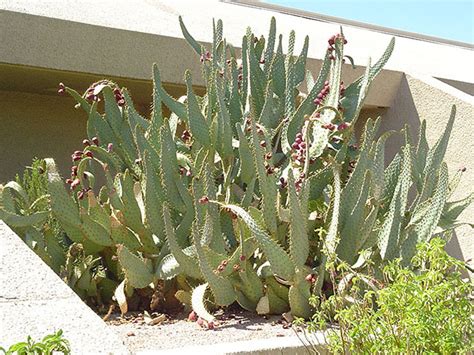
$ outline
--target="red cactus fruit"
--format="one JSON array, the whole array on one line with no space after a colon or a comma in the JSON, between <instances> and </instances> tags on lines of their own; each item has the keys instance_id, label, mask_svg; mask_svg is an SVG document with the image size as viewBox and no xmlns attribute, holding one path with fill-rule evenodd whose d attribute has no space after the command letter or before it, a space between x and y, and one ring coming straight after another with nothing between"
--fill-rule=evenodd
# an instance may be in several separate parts
<instances>
[{"instance_id":1,"label":"red cactus fruit","mask_svg":"<svg viewBox=\"0 0 474 355\"><path fill-rule=\"evenodd\" d=\"M188 320L191 321L195 321L197 320L197 316L195 312L193 311L191 311L188 316Z\"/></svg>"},{"instance_id":2,"label":"red cactus fruit","mask_svg":"<svg viewBox=\"0 0 474 355\"><path fill-rule=\"evenodd\" d=\"M212 322L208 322L207 326L209 330L213 330L215 329L215 325L214 322L210 321Z\"/></svg>"},{"instance_id":3,"label":"red cactus fruit","mask_svg":"<svg viewBox=\"0 0 474 355\"><path fill-rule=\"evenodd\" d=\"M78 167L76 166L72 166L71 169L71 175L76 176L77 176Z\"/></svg>"},{"instance_id":4,"label":"red cactus fruit","mask_svg":"<svg viewBox=\"0 0 474 355\"><path fill-rule=\"evenodd\" d=\"M73 180L69 178L65 180L66 183L70 185L72 184Z\"/></svg>"},{"instance_id":5,"label":"red cactus fruit","mask_svg":"<svg viewBox=\"0 0 474 355\"><path fill-rule=\"evenodd\" d=\"M328 40L329 45L332 45L330 46L334 45L336 37L336 35L332 35L334 36L331 36Z\"/></svg>"},{"instance_id":6,"label":"red cactus fruit","mask_svg":"<svg viewBox=\"0 0 474 355\"><path fill-rule=\"evenodd\" d=\"M202 327L204 325L204 321L200 316L197 320L197 324Z\"/></svg>"},{"instance_id":7,"label":"red cactus fruit","mask_svg":"<svg viewBox=\"0 0 474 355\"><path fill-rule=\"evenodd\" d=\"M206 196L201 197L198 201L201 204L207 204L209 202L209 198Z\"/></svg>"},{"instance_id":8,"label":"red cactus fruit","mask_svg":"<svg viewBox=\"0 0 474 355\"><path fill-rule=\"evenodd\" d=\"M239 259L241 260L239 261L245 261L246 260L246 256L245 255L241 255Z\"/></svg>"},{"instance_id":9,"label":"red cactus fruit","mask_svg":"<svg viewBox=\"0 0 474 355\"><path fill-rule=\"evenodd\" d=\"M113 151L113 143L108 143L107 150L109 153Z\"/></svg>"},{"instance_id":10,"label":"red cactus fruit","mask_svg":"<svg viewBox=\"0 0 474 355\"><path fill-rule=\"evenodd\" d=\"M345 122L342 122L339 126L338 124L337 130L340 131L347 129L349 126L349 124Z\"/></svg>"},{"instance_id":11,"label":"red cactus fruit","mask_svg":"<svg viewBox=\"0 0 474 355\"><path fill-rule=\"evenodd\" d=\"M92 158L93 158L93 153L90 151L88 151L84 153L85 155L86 156Z\"/></svg>"},{"instance_id":12,"label":"red cactus fruit","mask_svg":"<svg viewBox=\"0 0 474 355\"><path fill-rule=\"evenodd\" d=\"M71 184L71 189L73 189L79 185L80 184L80 180L76 178L76 179L73 180Z\"/></svg>"},{"instance_id":13,"label":"red cactus fruit","mask_svg":"<svg viewBox=\"0 0 474 355\"><path fill-rule=\"evenodd\" d=\"M65 92L65 85L61 82L60 84L59 82L58 89L58 93L59 95L63 95Z\"/></svg>"},{"instance_id":14,"label":"red cactus fruit","mask_svg":"<svg viewBox=\"0 0 474 355\"><path fill-rule=\"evenodd\" d=\"M99 144L99 139L97 137L93 137L92 139L93 145L94 143L97 147Z\"/></svg>"},{"instance_id":15,"label":"red cactus fruit","mask_svg":"<svg viewBox=\"0 0 474 355\"><path fill-rule=\"evenodd\" d=\"M90 146L90 141L88 139L84 139L83 142L82 142L85 147Z\"/></svg>"},{"instance_id":16,"label":"red cactus fruit","mask_svg":"<svg viewBox=\"0 0 474 355\"><path fill-rule=\"evenodd\" d=\"M313 275L312 274L308 274L305 278L306 281L312 283L313 277Z\"/></svg>"}]
</instances>

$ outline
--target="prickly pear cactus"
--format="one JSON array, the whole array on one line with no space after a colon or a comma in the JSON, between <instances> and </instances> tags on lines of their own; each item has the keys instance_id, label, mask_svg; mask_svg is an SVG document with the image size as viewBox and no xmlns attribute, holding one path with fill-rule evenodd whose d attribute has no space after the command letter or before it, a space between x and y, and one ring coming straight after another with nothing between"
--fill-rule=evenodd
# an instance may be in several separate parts
<instances>
[{"instance_id":1,"label":"prickly pear cactus","mask_svg":"<svg viewBox=\"0 0 474 355\"><path fill-rule=\"evenodd\" d=\"M208 49L194 39L180 18L182 33L200 60L206 92L202 97L194 93L191 71L184 72L187 94L178 100L164 90L157 64L153 66L153 103L150 120L138 114L126 89L106 80L95 83L82 95L62 84L58 92L72 95L88 116L87 133L83 148L72 154L71 176L63 182L52 159L46 160L51 211L75 245L81 245L82 272L89 277L88 291L92 292L104 282L117 285L116 296L123 311L127 309L123 300L137 289L151 289L160 296L164 285L174 282L179 289L176 298L190 303L199 317L211 327L216 323L210 306L227 306L237 301L243 308L263 314L290 311L296 317L311 317L312 311L308 299L312 294L321 295L335 279L330 272L338 262L363 267L361 252L367 249L378 264L399 256L408 261L417 242L430 239L433 234L455 228L458 216L474 197L451 203L446 201L451 190L443 158L454 119L454 109L445 133L432 149L427 146L423 124L417 146L408 141L386 168L383 148L391 132L378 134L380 119L366 121L360 143L355 137L354 128L371 84L391 55L394 39L375 65L368 63L364 75L347 86L341 80L345 62L344 45L348 42L342 31L329 39L321 70L315 79L305 68L309 41L306 37L301 53L294 55L295 33L291 31L285 51L282 35L277 37L275 19L271 20L268 38L258 37L248 29L242 41L239 55L223 36L223 23L219 20L213 24L213 43ZM10 213L12 186L5 186L1 213ZM87 273L100 254L101 273ZM408 193L413 184L418 194L412 202ZM162 104L172 113L169 117L163 117ZM299 91L304 81L308 88L306 92Z\"/></svg>"}]
</instances>

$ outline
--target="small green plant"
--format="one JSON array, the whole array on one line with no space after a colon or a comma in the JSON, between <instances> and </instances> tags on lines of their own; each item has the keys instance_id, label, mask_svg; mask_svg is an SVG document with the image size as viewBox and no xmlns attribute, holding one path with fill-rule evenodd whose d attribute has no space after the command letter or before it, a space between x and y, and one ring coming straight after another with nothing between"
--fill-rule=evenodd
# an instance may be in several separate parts
<instances>
[{"instance_id":1,"label":"small green plant","mask_svg":"<svg viewBox=\"0 0 474 355\"><path fill-rule=\"evenodd\" d=\"M48 203L47 199L43 197L47 192L47 180L44 169L44 160L36 158L32 160L31 166L25 168L22 174L17 174L15 177L15 181L18 185L22 186L27 196L30 201L36 201L37 199L41 199L33 206L33 211L40 211L48 209ZM30 206L24 206L26 209Z\"/></svg>"},{"instance_id":2,"label":"small green plant","mask_svg":"<svg viewBox=\"0 0 474 355\"><path fill-rule=\"evenodd\" d=\"M377 290L369 289L358 300L350 297L346 294L337 294L322 303L321 310L315 314L307 329L312 332L321 330L325 332L329 350L335 354L356 353L419 353L442 354L467 353L473 349L474 324L472 319L473 307L469 297L474 289L472 283L461 280L461 272L466 269L463 263L451 257L444 251L445 241L436 237L431 242L418 244L417 253L412 260L413 270L402 268L398 259L390 262L383 270L384 281ZM361 294L357 279L351 279L355 283L354 292ZM339 326L332 328L328 325L333 321Z\"/></svg>"},{"instance_id":3,"label":"small green plant","mask_svg":"<svg viewBox=\"0 0 474 355\"><path fill-rule=\"evenodd\" d=\"M24 240L26 244L40 256L55 272L59 273L61 266L64 265L68 239L57 221L52 215L50 209L49 197L47 188L48 184L45 167L45 160L34 158L30 166L26 167L22 173L16 175L15 180L9 182L4 186L0 186L0 219L6 223Z\"/></svg>"},{"instance_id":4,"label":"small green plant","mask_svg":"<svg viewBox=\"0 0 474 355\"><path fill-rule=\"evenodd\" d=\"M11 346L6 350L0 346L0 351L7 355L13 354L22 355L47 355L55 353L70 354L71 352L70 348L69 341L63 337L63 333L61 329L55 333L48 335L43 338L41 342L35 342L29 335L26 342L20 342L15 344Z\"/></svg>"}]
</instances>

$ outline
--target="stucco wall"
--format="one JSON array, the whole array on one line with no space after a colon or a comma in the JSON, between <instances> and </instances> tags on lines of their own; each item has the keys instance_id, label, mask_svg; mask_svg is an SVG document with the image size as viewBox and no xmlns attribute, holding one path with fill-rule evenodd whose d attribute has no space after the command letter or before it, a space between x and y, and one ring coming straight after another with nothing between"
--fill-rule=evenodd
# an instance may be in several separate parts
<instances>
[{"instance_id":1,"label":"stucco wall","mask_svg":"<svg viewBox=\"0 0 474 355\"><path fill-rule=\"evenodd\" d=\"M23 171L24 167L29 165L34 157L53 157L56 161L63 176L67 176L71 165L70 156L74 150L82 149L82 141L86 136L86 127L87 115L83 110L74 108L76 103L69 95L59 96L56 92L58 83L62 81L79 92L83 92L92 82L102 79L102 76L30 68L8 67L0 65L0 77L7 79L0 86L5 90L0 90L0 184L15 178L15 174ZM149 116L152 97L152 81L135 81L123 78L112 78L116 83L129 89L137 109L143 116ZM166 90L175 97L179 97L185 93L185 87L176 85L164 84ZM203 89L198 87L195 92L201 93ZM15 81L15 86L4 85ZM18 92L12 89L24 89ZM165 115L169 114L165 107Z\"/></svg>"},{"instance_id":2,"label":"stucco wall","mask_svg":"<svg viewBox=\"0 0 474 355\"><path fill-rule=\"evenodd\" d=\"M36 157L52 157L56 159L62 172L68 171L70 167L70 155L73 151L82 147L82 143L86 130L86 116L82 111L74 109L74 101L67 97L63 97L14 92L0 91L0 182L4 182L14 177L15 173L23 171L24 167L30 165L32 158Z\"/></svg>"},{"instance_id":3,"label":"stucco wall","mask_svg":"<svg viewBox=\"0 0 474 355\"><path fill-rule=\"evenodd\" d=\"M429 77L416 78L409 75L404 75L401 81L399 89L392 104L383 117L382 126L382 131L391 130L400 131L407 123L410 128L412 139L416 143L420 125L423 120L427 120L427 136L428 142L432 147L444 130L449 117L452 105L456 105L457 111L455 124L445 158L451 178L460 167L467 167L457 191L450 200L457 200L463 198L473 191L474 181L474 141L470 138L474 132L472 125L474 121L473 97L436 79ZM448 252L457 258L468 260L474 258L474 244L471 227L463 226L457 229L457 233L448 245ZM387 161L391 160L404 142L403 134L396 134L388 140L386 155ZM474 206L471 205L459 218L464 221L474 223Z\"/></svg>"},{"instance_id":4,"label":"stucco wall","mask_svg":"<svg viewBox=\"0 0 474 355\"><path fill-rule=\"evenodd\" d=\"M473 137L474 133L474 106L472 102L472 97L451 90L442 83L437 84L432 78L429 83L408 75L406 77L412 99L420 120L427 120L427 138L430 145L434 144L444 129L448 119L452 104L456 105L457 110L456 119L445 158L448 165L450 177L459 169L465 167L466 169L458 188L451 199L456 200L461 199L474 191L474 141ZM467 226L463 226L457 229L456 235L464 261L474 258L474 245L473 230ZM474 224L474 204L469 207L459 218ZM450 246L455 249L455 239Z\"/></svg>"}]
</instances>

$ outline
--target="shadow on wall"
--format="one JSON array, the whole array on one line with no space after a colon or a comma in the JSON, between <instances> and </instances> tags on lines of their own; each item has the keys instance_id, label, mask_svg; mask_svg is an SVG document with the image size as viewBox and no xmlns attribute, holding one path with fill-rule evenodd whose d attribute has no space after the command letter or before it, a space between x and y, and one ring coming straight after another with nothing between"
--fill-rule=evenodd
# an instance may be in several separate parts
<instances>
[{"instance_id":1,"label":"shadow on wall","mask_svg":"<svg viewBox=\"0 0 474 355\"><path fill-rule=\"evenodd\" d=\"M419 116L406 75L403 75L400 84L399 89L390 107L383 116L380 132L385 132L391 130L399 132L403 129L406 124L410 127L410 137L414 145L417 143L419 130L421 124ZM385 159L386 165L391 161L404 143L405 140L403 132L392 135L387 141L385 153ZM446 246L447 252L452 256L463 261L463 254L456 233L453 236Z\"/></svg>"}]
</instances>

